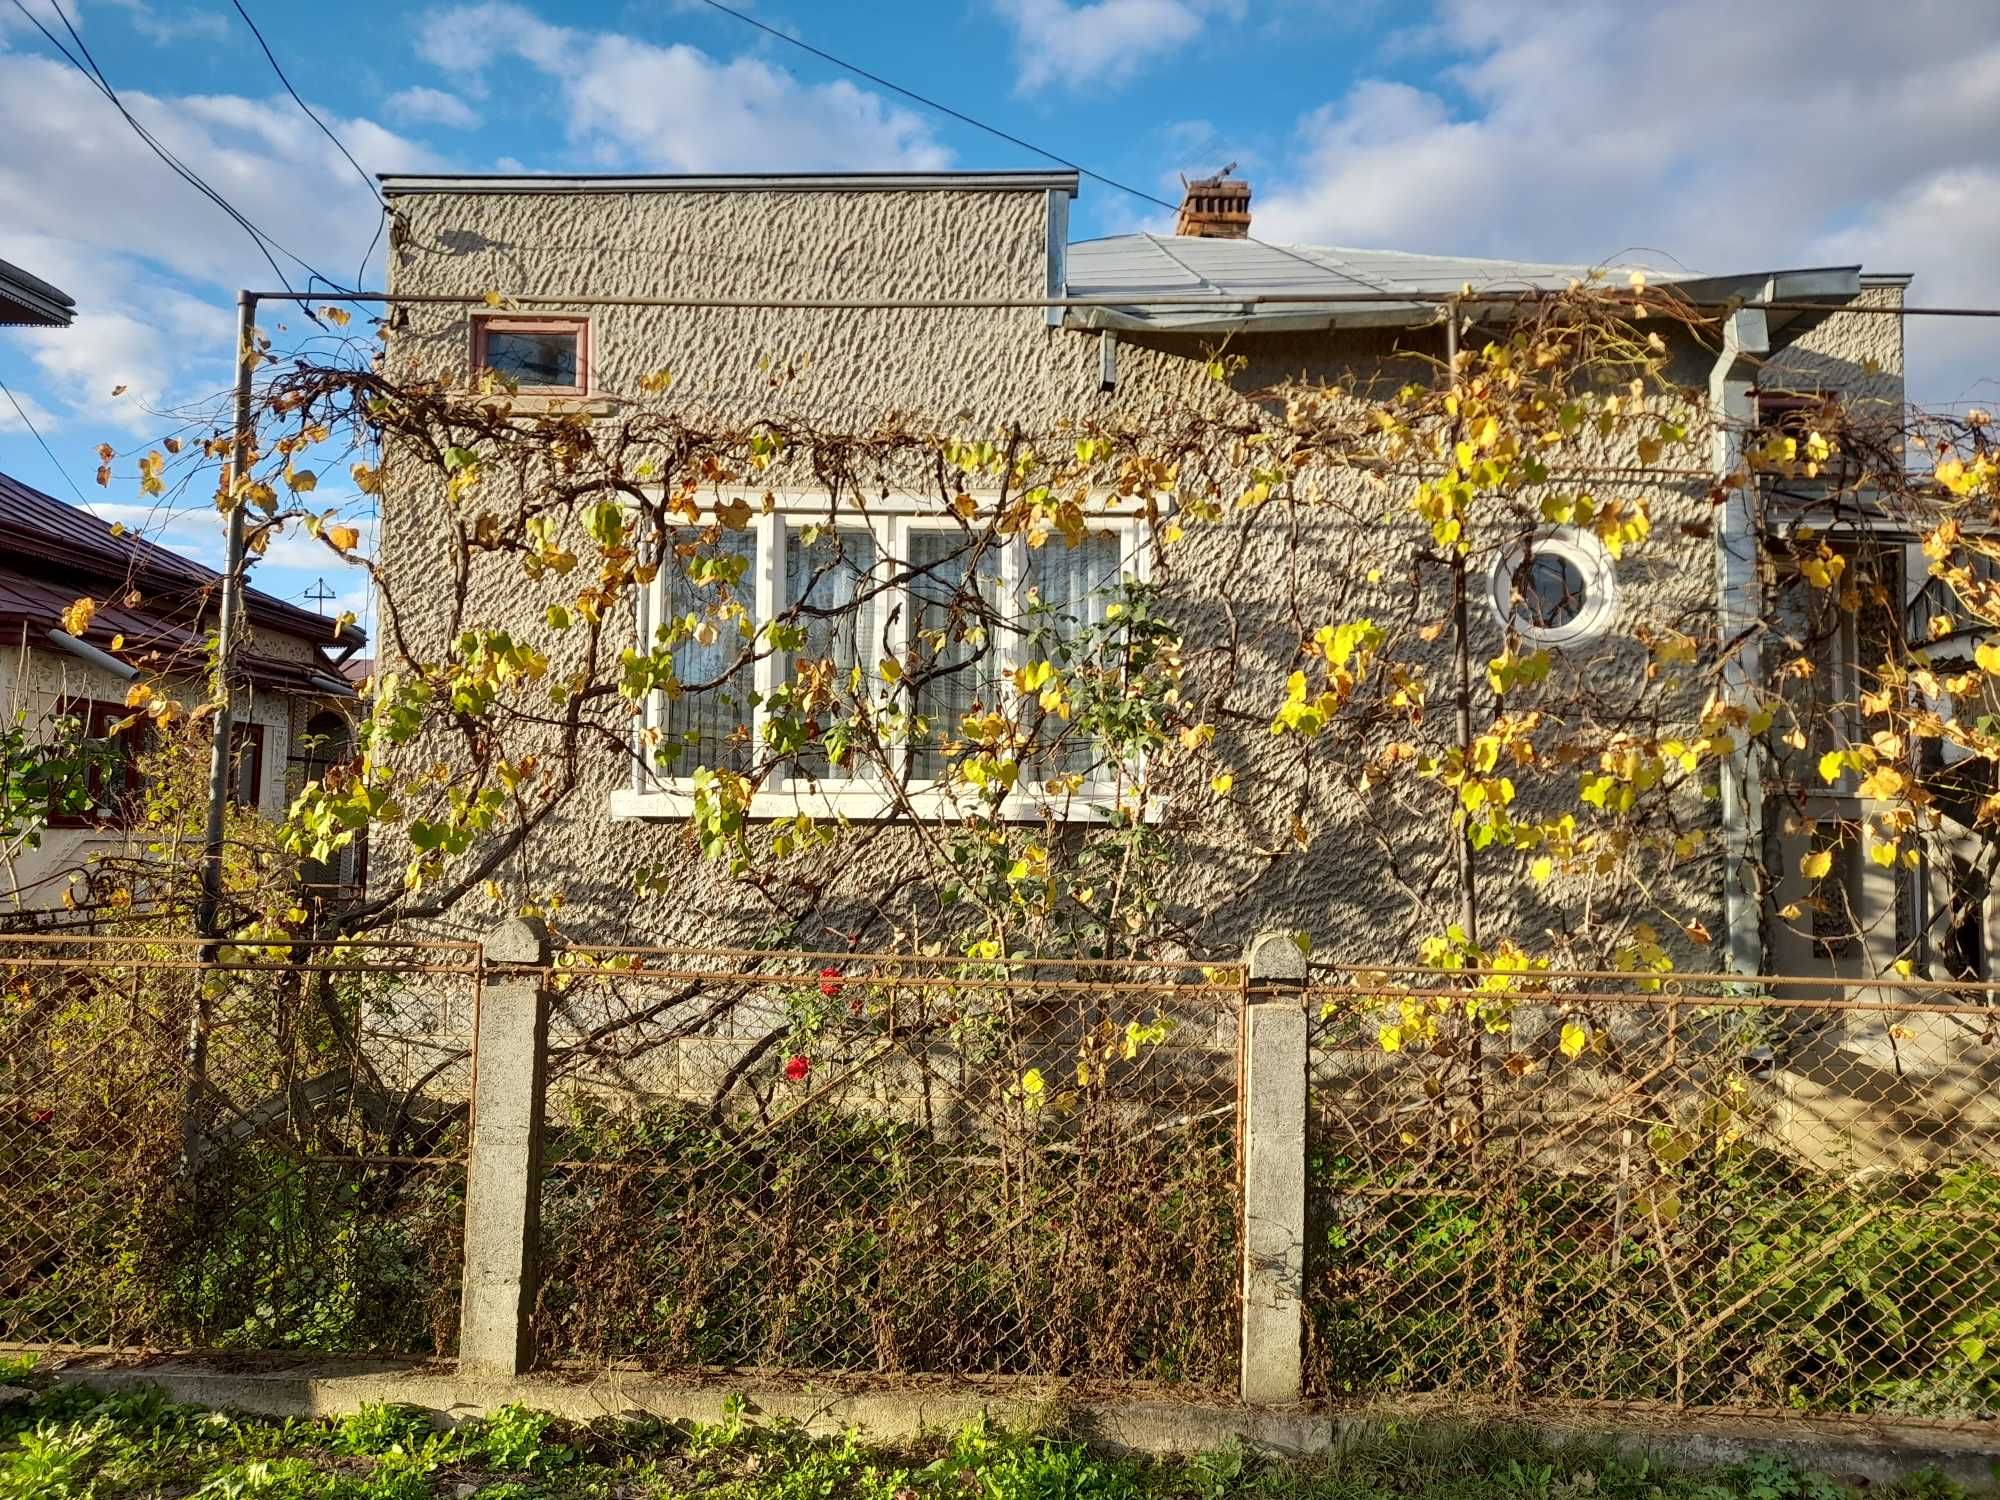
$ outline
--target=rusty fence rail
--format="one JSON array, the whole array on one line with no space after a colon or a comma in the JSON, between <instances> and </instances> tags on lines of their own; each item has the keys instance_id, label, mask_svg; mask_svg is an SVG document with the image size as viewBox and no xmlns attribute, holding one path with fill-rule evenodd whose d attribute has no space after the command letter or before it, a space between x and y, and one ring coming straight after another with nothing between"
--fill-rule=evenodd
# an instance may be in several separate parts
<instances>
[{"instance_id":1,"label":"rusty fence rail","mask_svg":"<svg viewBox=\"0 0 2000 1500\"><path fill-rule=\"evenodd\" d=\"M149 1349L187 1347L449 1354L455 1338L471 1028L478 974L476 947L399 943L227 949L207 966L192 938L0 935L0 1344L53 1348Z\"/></svg>"},{"instance_id":2,"label":"rusty fence rail","mask_svg":"<svg viewBox=\"0 0 2000 1500\"><path fill-rule=\"evenodd\" d=\"M1307 1389L1319 1401L1466 1395L1512 1404L1888 1414L1957 1424L2000 1417L2000 1011L1990 986L1592 974L1465 977L1379 969L1322 971L1305 993L1311 1029L1308 1146Z\"/></svg>"}]
</instances>

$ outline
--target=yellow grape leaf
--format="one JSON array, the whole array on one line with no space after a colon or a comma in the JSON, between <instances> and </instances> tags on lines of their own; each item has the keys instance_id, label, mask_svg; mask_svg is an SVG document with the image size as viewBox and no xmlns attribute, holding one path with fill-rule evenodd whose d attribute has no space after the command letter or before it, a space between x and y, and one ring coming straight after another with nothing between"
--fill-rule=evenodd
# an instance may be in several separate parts
<instances>
[{"instance_id":1,"label":"yellow grape leaf","mask_svg":"<svg viewBox=\"0 0 2000 1500\"><path fill-rule=\"evenodd\" d=\"M878 663L878 670L884 681L892 685L899 681L903 675L903 668L893 657L885 656Z\"/></svg>"},{"instance_id":2,"label":"yellow grape leaf","mask_svg":"<svg viewBox=\"0 0 2000 1500\"><path fill-rule=\"evenodd\" d=\"M98 608L97 602L88 596L76 600L65 609L62 616L63 629L70 635L80 637L87 632Z\"/></svg>"},{"instance_id":3,"label":"yellow grape leaf","mask_svg":"<svg viewBox=\"0 0 2000 1500\"><path fill-rule=\"evenodd\" d=\"M1210 786L1215 795L1219 797L1227 795L1233 786L1233 774L1225 772L1217 775L1211 779Z\"/></svg>"},{"instance_id":4,"label":"yellow grape leaf","mask_svg":"<svg viewBox=\"0 0 2000 1500\"><path fill-rule=\"evenodd\" d=\"M1534 860L1531 865L1531 876L1537 884L1545 884L1551 879L1554 872L1554 864L1553 859L1545 855Z\"/></svg>"},{"instance_id":5,"label":"yellow grape leaf","mask_svg":"<svg viewBox=\"0 0 2000 1500\"><path fill-rule=\"evenodd\" d=\"M1832 866L1833 854L1831 849L1825 849L1805 855L1802 859L1800 866L1801 872L1809 879L1818 880L1828 875Z\"/></svg>"},{"instance_id":6,"label":"yellow grape leaf","mask_svg":"<svg viewBox=\"0 0 2000 1500\"><path fill-rule=\"evenodd\" d=\"M326 538L338 551L347 552L357 545L360 539L358 530L351 526L338 524L326 528L324 534Z\"/></svg>"},{"instance_id":7,"label":"yellow grape leaf","mask_svg":"<svg viewBox=\"0 0 2000 1500\"><path fill-rule=\"evenodd\" d=\"M1979 644L1975 651L1975 660L1982 670L1993 675L2000 675L2000 640L1990 639Z\"/></svg>"},{"instance_id":8,"label":"yellow grape leaf","mask_svg":"<svg viewBox=\"0 0 2000 1500\"><path fill-rule=\"evenodd\" d=\"M1566 1022L1562 1027L1559 1044L1560 1051L1565 1058L1573 1060L1579 1056L1589 1044L1589 1033L1585 1028L1573 1022Z\"/></svg>"},{"instance_id":9,"label":"yellow grape leaf","mask_svg":"<svg viewBox=\"0 0 2000 1500\"><path fill-rule=\"evenodd\" d=\"M286 478L289 488L295 493L307 493L316 489L317 481L316 472L309 470L296 470L287 474Z\"/></svg>"},{"instance_id":10,"label":"yellow grape leaf","mask_svg":"<svg viewBox=\"0 0 2000 1500\"><path fill-rule=\"evenodd\" d=\"M143 682L134 682L129 689L125 699L125 706L134 708L142 706L152 698L153 692L151 686Z\"/></svg>"}]
</instances>

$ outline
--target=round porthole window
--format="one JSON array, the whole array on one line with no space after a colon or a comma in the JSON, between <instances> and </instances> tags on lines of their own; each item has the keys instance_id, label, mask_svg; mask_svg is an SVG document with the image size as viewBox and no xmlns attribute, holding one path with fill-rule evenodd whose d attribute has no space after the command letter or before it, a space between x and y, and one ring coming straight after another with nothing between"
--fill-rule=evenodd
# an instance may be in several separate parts
<instances>
[{"instance_id":1,"label":"round porthole window","mask_svg":"<svg viewBox=\"0 0 2000 1500\"><path fill-rule=\"evenodd\" d=\"M1593 639L1607 630L1615 612L1615 568L1601 543L1593 535L1564 527L1538 532L1502 555L1495 563L1491 579L1492 604L1498 617L1529 641L1548 646L1569 645Z\"/></svg>"}]
</instances>

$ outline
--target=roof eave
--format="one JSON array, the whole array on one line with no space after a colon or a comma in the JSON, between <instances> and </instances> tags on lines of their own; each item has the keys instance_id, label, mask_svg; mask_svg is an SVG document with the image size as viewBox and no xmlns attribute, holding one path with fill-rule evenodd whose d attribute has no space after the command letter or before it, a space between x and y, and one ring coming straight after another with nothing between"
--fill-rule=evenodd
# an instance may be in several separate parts
<instances>
[{"instance_id":1,"label":"roof eave","mask_svg":"<svg viewBox=\"0 0 2000 1500\"><path fill-rule=\"evenodd\" d=\"M1024 171L1020 172L900 172L711 174L377 174L383 193L388 196L430 193L485 194L562 193L978 191L1060 191L1076 197L1080 175L1075 172Z\"/></svg>"}]
</instances>

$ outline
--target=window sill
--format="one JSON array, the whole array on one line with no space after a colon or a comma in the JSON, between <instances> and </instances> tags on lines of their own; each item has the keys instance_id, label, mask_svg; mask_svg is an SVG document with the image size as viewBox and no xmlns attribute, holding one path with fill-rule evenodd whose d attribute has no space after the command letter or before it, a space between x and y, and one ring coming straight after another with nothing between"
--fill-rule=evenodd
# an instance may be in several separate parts
<instances>
[{"instance_id":1,"label":"window sill","mask_svg":"<svg viewBox=\"0 0 2000 1500\"><path fill-rule=\"evenodd\" d=\"M605 418L614 414L620 403L612 397L569 394L532 395L526 393L510 395L501 392L477 398L507 414L523 416L546 415L580 415Z\"/></svg>"},{"instance_id":2,"label":"window sill","mask_svg":"<svg viewBox=\"0 0 2000 1500\"><path fill-rule=\"evenodd\" d=\"M751 820L775 820L805 815L820 819L843 819L853 822L896 822L913 816L924 821L954 821L983 814L985 806L972 796L953 796L937 790L913 790L905 793L908 807L883 788L867 786L821 784L818 788L807 785L753 793L749 813ZM1057 798L1026 794L1010 795L998 807L1000 821L1013 823L1042 823L1052 817L1063 823L1102 823L1117 799L1114 787L1086 786ZM690 784L647 791L624 789L612 793L610 811L616 820L684 820L694 813L696 797ZM1148 804L1147 822L1159 821L1165 810L1157 798Z\"/></svg>"}]
</instances>

